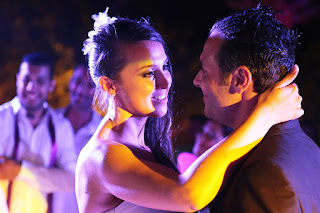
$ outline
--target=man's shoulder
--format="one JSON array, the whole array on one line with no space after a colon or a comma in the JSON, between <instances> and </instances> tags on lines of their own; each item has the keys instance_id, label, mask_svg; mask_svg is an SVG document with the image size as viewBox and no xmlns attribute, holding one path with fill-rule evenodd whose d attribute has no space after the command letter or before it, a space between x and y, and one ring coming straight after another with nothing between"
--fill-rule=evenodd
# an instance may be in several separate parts
<instances>
[{"instance_id":1,"label":"man's shoulder","mask_svg":"<svg viewBox=\"0 0 320 213\"><path fill-rule=\"evenodd\" d=\"M301 128L298 120L294 120L292 121L286 122L273 126L269 131L255 150L260 151L266 151L273 152L276 150L291 150L291 152L298 152L305 151L305 149L317 149L318 148L315 142L310 139Z\"/></svg>"},{"instance_id":2,"label":"man's shoulder","mask_svg":"<svg viewBox=\"0 0 320 213\"><path fill-rule=\"evenodd\" d=\"M249 158L257 159L261 160L274 159L278 162L279 161L298 161L304 158L307 158L314 155L320 155L320 150L316 143L309 138L302 130L295 132L284 132L280 134L276 134L262 140L260 144L253 150L249 157Z\"/></svg>"},{"instance_id":3,"label":"man's shoulder","mask_svg":"<svg viewBox=\"0 0 320 213\"><path fill-rule=\"evenodd\" d=\"M12 109L12 101L7 101L9 102L6 102L0 105L0 109L1 111L11 107Z\"/></svg>"},{"instance_id":4,"label":"man's shoulder","mask_svg":"<svg viewBox=\"0 0 320 213\"><path fill-rule=\"evenodd\" d=\"M283 125L275 126L259 144L249 153L245 157L233 175L233 177L223 192L212 204L212 208L218 212L233 212L238 207L246 206L252 210L256 203L254 199L250 203L249 198L258 198L266 202L264 205L268 203L274 203L271 206L275 207L279 209L283 206L287 206L285 202L292 202L287 195L298 195L319 196L320 187L318 183L320 176L320 150L317 146L299 127L299 122L290 122ZM280 196L279 192L284 194ZM282 187L283 190L278 191ZM233 205L229 204L233 201ZM254 210L249 211L254 213ZM306 206L304 202L303 206Z\"/></svg>"},{"instance_id":5,"label":"man's shoulder","mask_svg":"<svg viewBox=\"0 0 320 213\"><path fill-rule=\"evenodd\" d=\"M0 106L0 117L3 118L6 116L13 116L14 112L13 114L13 107L11 101L4 103L1 105Z\"/></svg>"},{"instance_id":6,"label":"man's shoulder","mask_svg":"<svg viewBox=\"0 0 320 213\"><path fill-rule=\"evenodd\" d=\"M249 167L253 164L259 163L260 165L267 164L271 166L276 167L284 171L287 175L291 176L292 175L297 176L296 172L298 171L303 173L299 176L304 176L303 171L308 171L314 169L320 172L320 149L315 142L310 139L302 130L301 128L294 128L287 131L281 131L276 134L273 134L266 138L251 152L246 160L243 165L243 169ZM313 164L317 161L317 165Z\"/></svg>"}]
</instances>

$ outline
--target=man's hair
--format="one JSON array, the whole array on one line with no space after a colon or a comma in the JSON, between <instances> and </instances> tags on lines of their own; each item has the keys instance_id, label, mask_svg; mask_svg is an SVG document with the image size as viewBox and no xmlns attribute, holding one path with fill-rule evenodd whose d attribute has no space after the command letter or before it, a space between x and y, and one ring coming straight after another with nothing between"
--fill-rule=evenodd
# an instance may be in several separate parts
<instances>
[{"instance_id":1,"label":"man's hair","mask_svg":"<svg viewBox=\"0 0 320 213\"><path fill-rule=\"evenodd\" d=\"M40 65L49 66L50 74L50 78L52 81L54 73L53 61L49 55L45 53L41 52L32 52L34 53L30 53L23 56L21 63L26 62L30 64L31 65L36 65L36 66ZM20 70L19 71L20 73Z\"/></svg>"},{"instance_id":2,"label":"man's hair","mask_svg":"<svg viewBox=\"0 0 320 213\"><path fill-rule=\"evenodd\" d=\"M289 70L293 67L295 59L295 50L297 46L297 42L298 36L296 32L287 28L276 19L272 10L259 4L256 8L252 8L241 12L235 13L222 19L217 21L212 28L210 33L215 29L224 35L224 41L215 57L222 72L222 78L224 79L236 68L243 65L249 68L252 74L254 85L254 92L261 93L267 89L275 83L283 78Z\"/></svg>"}]
</instances>

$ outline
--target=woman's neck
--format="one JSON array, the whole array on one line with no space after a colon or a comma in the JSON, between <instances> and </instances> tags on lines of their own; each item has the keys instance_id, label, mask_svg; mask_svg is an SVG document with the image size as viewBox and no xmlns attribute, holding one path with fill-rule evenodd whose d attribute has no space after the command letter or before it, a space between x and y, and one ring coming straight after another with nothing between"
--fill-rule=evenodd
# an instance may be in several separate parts
<instances>
[{"instance_id":1,"label":"woman's neck","mask_svg":"<svg viewBox=\"0 0 320 213\"><path fill-rule=\"evenodd\" d=\"M102 122L98 135L98 137L104 139L119 142L124 144L142 148L147 149L144 142L144 137L145 125L148 117L134 117L128 112L120 108L117 109L117 114L116 118L112 121L105 117Z\"/></svg>"}]
</instances>

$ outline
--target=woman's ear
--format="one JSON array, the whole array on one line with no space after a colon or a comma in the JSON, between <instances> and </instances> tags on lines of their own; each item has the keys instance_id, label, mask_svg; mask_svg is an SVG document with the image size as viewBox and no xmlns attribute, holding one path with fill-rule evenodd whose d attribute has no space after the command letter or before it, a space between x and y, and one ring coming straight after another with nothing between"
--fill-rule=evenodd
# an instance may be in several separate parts
<instances>
[{"instance_id":1,"label":"woman's ear","mask_svg":"<svg viewBox=\"0 0 320 213\"><path fill-rule=\"evenodd\" d=\"M252 75L248 67L244 66L240 66L234 70L232 74L231 86L231 90L233 93L237 93L241 94L247 90L252 82Z\"/></svg>"},{"instance_id":2,"label":"woman's ear","mask_svg":"<svg viewBox=\"0 0 320 213\"><path fill-rule=\"evenodd\" d=\"M108 91L109 94L113 96L115 96L116 92L116 88L114 84L112 79L111 79L106 76L101 76L98 81L100 86L101 87L103 91Z\"/></svg>"}]
</instances>

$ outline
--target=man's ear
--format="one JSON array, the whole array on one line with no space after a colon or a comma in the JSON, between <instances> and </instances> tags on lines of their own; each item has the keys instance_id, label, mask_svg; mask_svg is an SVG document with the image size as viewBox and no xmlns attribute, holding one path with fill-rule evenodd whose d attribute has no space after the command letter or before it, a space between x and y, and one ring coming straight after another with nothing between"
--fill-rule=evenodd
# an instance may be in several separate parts
<instances>
[{"instance_id":1,"label":"man's ear","mask_svg":"<svg viewBox=\"0 0 320 213\"><path fill-rule=\"evenodd\" d=\"M241 94L248 89L250 85L252 82L252 75L248 67L244 66L239 66L233 71L232 76L231 84L231 88L230 88L232 93L237 93Z\"/></svg>"},{"instance_id":2,"label":"man's ear","mask_svg":"<svg viewBox=\"0 0 320 213\"><path fill-rule=\"evenodd\" d=\"M18 83L19 75L21 73L17 72L19 73L16 73L16 87L18 87Z\"/></svg>"},{"instance_id":3,"label":"man's ear","mask_svg":"<svg viewBox=\"0 0 320 213\"><path fill-rule=\"evenodd\" d=\"M116 93L116 89L114 84L112 80L113 79L111 79L106 76L101 76L98 81L103 91L107 91L110 95L114 96Z\"/></svg>"}]
</instances>

